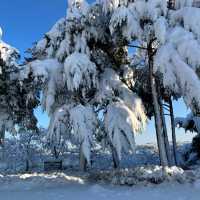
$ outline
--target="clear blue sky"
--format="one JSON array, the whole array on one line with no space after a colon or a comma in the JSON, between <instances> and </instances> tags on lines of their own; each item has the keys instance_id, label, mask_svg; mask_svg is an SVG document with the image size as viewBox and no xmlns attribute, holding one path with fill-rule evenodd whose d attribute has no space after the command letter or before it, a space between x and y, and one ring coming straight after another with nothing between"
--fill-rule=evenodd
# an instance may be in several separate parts
<instances>
[{"instance_id":1,"label":"clear blue sky","mask_svg":"<svg viewBox=\"0 0 200 200\"><path fill-rule=\"evenodd\" d=\"M25 56L25 51L32 46L33 43L43 37L43 34L47 32L55 23L55 22L66 14L67 0L2 0L0 4L0 25L3 30L3 40L13 46L20 50L22 57ZM36 114L39 120L39 125L46 127L48 126L48 119L47 115L42 113L40 108L36 110Z\"/></svg>"},{"instance_id":2,"label":"clear blue sky","mask_svg":"<svg viewBox=\"0 0 200 200\"><path fill-rule=\"evenodd\" d=\"M0 4L0 25L3 30L3 40L8 43L20 50L22 57L27 48L31 47L33 43L41 38L55 23L61 17L65 16L66 12L67 4L67 0L2 0ZM136 137L136 142L143 143L144 141L151 142L155 141L154 123L150 122L146 129L145 133L141 135ZM175 112L177 116L185 116L188 111L187 110L182 101L178 102L175 102ZM48 119L47 115L42 113L40 107L36 112L39 121L39 125L46 127L48 126ZM182 140L182 141L191 139L191 134L185 134L183 130L177 130L178 140Z\"/></svg>"}]
</instances>

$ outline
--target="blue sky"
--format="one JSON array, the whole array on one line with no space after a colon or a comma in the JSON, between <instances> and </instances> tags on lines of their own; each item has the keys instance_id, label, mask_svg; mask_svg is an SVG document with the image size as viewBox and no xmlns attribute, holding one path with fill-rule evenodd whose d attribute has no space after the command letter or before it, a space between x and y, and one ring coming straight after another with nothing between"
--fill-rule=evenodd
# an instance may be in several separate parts
<instances>
[{"instance_id":1,"label":"blue sky","mask_svg":"<svg viewBox=\"0 0 200 200\"><path fill-rule=\"evenodd\" d=\"M22 57L26 55L25 52L28 48L32 47L33 43L43 37L43 34L47 32L55 23L59 19L65 15L67 6L67 0L5 0L0 3L1 12L0 10L0 25L3 30L3 40L13 46L17 48L21 52ZM36 114L39 120L39 125L46 127L48 126L48 118L46 114L42 113L41 107L36 110Z\"/></svg>"},{"instance_id":2,"label":"blue sky","mask_svg":"<svg viewBox=\"0 0 200 200\"><path fill-rule=\"evenodd\" d=\"M65 16L66 12L67 4L67 0L2 0L0 4L1 11L0 12L0 25L3 30L3 40L13 46L20 50L22 57L25 56L25 52L33 43L41 38L55 23L61 17ZM152 120L147 127L145 133L135 138L137 143L151 142L155 141L155 136L154 123ZM182 101L174 102L175 112L177 116L185 116L188 112ZM42 113L40 107L36 112L39 121L39 125L46 127L48 126L48 118L46 114ZM191 140L191 134L189 133L185 134L183 130L177 130L177 135L179 141Z\"/></svg>"}]
</instances>

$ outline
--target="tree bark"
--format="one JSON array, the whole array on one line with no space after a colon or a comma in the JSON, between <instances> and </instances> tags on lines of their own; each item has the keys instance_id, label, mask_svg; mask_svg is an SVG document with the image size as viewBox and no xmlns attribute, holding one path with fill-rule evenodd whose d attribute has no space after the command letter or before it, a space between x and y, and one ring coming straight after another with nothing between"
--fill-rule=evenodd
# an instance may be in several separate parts
<instances>
[{"instance_id":1,"label":"tree bark","mask_svg":"<svg viewBox=\"0 0 200 200\"><path fill-rule=\"evenodd\" d=\"M172 163L170 148L169 141L167 131L166 123L164 113L162 102L161 98L159 98L160 109L161 119L162 119L163 133L165 146L167 158L168 159L168 163L171 167Z\"/></svg>"},{"instance_id":2,"label":"tree bark","mask_svg":"<svg viewBox=\"0 0 200 200\"><path fill-rule=\"evenodd\" d=\"M5 159L5 149L4 145L5 137L5 127L3 126L1 131L0 132L0 145L2 148L2 157L0 159L3 160Z\"/></svg>"},{"instance_id":3,"label":"tree bark","mask_svg":"<svg viewBox=\"0 0 200 200\"><path fill-rule=\"evenodd\" d=\"M81 143L80 150L80 169L85 172L87 168L87 161L85 157L83 151L83 147Z\"/></svg>"},{"instance_id":4,"label":"tree bark","mask_svg":"<svg viewBox=\"0 0 200 200\"><path fill-rule=\"evenodd\" d=\"M3 126L2 129L0 132L0 144L3 148L4 145L5 133L5 128Z\"/></svg>"},{"instance_id":5,"label":"tree bark","mask_svg":"<svg viewBox=\"0 0 200 200\"><path fill-rule=\"evenodd\" d=\"M26 167L25 171L28 172L29 170L29 161L30 160L26 159Z\"/></svg>"},{"instance_id":6,"label":"tree bark","mask_svg":"<svg viewBox=\"0 0 200 200\"><path fill-rule=\"evenodd\" d=\"M118 157L117 152L114 146L112 144L111 147L113 161L113 167L116 169L120 167L120 162Z\"/></svg>"},{"instance_id":7,"label":"tree bark","mask_svg":"<svg viewBox=\"0 0 200 200\"><path fill-rule=\"evenodd\" d=\"M175 130L175 122L174 117L173 106L171 98L170 97L169 102L170 115L171 123L172 135L173 151L175 165L178 165L178 161L177 150L176 135Z\"/></svg>"},{"instance_id":8,"label":"tree bark","mask_svg":"<svg viewBox=\"0 0 200 200\"><path fill-rule=\"evenodd\" d=\"M53 147L54 151L54 156L57 160L59 156L56 146Z\"/></svg>"},{"instance_id":9,"label":"tree bark","mask_svg":"<svg viewBox=\"0 0 200 200\"><path fill-rule=\"evenodd\" d=\"M152 43L151 41L149 45L148 43L148 58L149 70L149 75L151 87L152 96L153 100L154 111L155 121L156 132L157 136L157 140L159 152L160 160L161 164L163 167L168 166L168 162L166 152L163 135L162 120L161 121L160 109L158 101L158 96L157 91L156 82L155 78L153 74L153 56Z\"/></svg>"}]
</instances>

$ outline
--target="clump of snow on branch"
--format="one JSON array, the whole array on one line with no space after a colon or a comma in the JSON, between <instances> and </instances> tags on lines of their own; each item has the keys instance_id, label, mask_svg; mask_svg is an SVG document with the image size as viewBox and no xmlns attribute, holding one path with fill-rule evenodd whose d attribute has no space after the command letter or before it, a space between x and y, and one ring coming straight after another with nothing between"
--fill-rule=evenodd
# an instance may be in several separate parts
<instances>
[{"instance_id":1,"label":"clump of snow on branch","mask_svg":"<svg viewBox=\"0 0 200 200\"><path fill-rule=\"evenodd\" d=\"M126 150L131 149L133 152L135 149L135 145L134 134L142 130L143 126L142 122L138 119L136 114L128 107L123 103L125 102L115 102L113 103L108 105L107 108L105 116L105 128L107 132L109 137L109 141L110 141L117 151L117 156L118 154L119 159L121 159L121 154L122 150L128 151Z\"/></svg>"},{"instance_id":2,"label":"clump of snow on branch","mask_svg":"<svg viewBox=\"0 0 200 200\"><path fill-rule=\"evenodd\" d=\"M34 48L33 49L33 53L35 57L40 58L51 58L56 56L56 52L61 50L59 48L59 47L64 35L65 35L65 18L61 18L52 28L49 32L46 33L44 38L38 42L36 44ZM68 43L66 41L66 48Z\"/></svg>"},{"instance_id":3,"label":"clump of snow on branch","mask_svg":"<svg viewBox=\"0 0 200 200\"><path fill-rule=\"evenodd\" d=\"M167 2L162 0L150 0L148 1L134 1L133 3L129 3L127 7L122 5L117 8L112 15L110 22L110 29L112 34L119 31L119 27L122 31L122 36L129 41L130 41L134 39L138 39L140 40L144 39L148 40L148 34L152 34L151 33L154 29L150 26L144 23L149 22L156 25L155 26L156 30L156 34L160 39L162 43L164 41L165 31L165 21L163 16L166 16L167 10Z\"/></svg>"},{"instance_id":4,"label":"clump of snow on branch","mask_svg":"<svg viewBox=\"0 0 200 200\"><path fill-rule=\"evenodd\" d=\"M70 110L70 121L72 125L72 131L75 136L78 140L79 144L81 144L81 150L89 164L90 162L91 146L93 142L93 136L96 130L97 126L97 118L95 113L92 107L90 106L76 105L78 106L76 106Z\"/></svg>"},{"instance_id":5,"label":"clump of snow on branch","mask_svg":"<svg viewBox=\"0 0 200 200\"><path fill-rule=\"evenodd\" d=\"M114 12L110 21L110 30L112 34L116 31L118 31L118 28L121 27L122 27L122 34L126 39L130 41L132 39L136 37L140 34L140 28L137 21L136 20L134 13L131 12L128 8L124 6L119 6Z\"/></svg>"},{"instance_id":6,"label":"clump of snow on branch","mask_svg":"<svg viewBox=\"0 0 200 200\"><path fill-rule=\"evenodd\" d=\"M64 65L59 62L55 59L47 59L43 60L36 60L27 64L26 68L25 69L21 74L21 78L27 78L30 73L33 74L34 79L37 83L37 81L41 81L44 86L45 84L44 96L43 94L42 104L43 108L50 114L52 110L52 106L54 105L56 96L56 91L57 91L61 90L64 86L63 75L63 67Z\"/></svg>"},{"instance_id":7,"label":"clump of snow on branch","mask_svg":"<svg viewBox=\"0 0 200 200\"><path fill-rule=\"evenodd\" d=\"M70 134L71 127L69 123L70 121L69 111L72 105L64 105L61 107L57 108L52 117L51 118L50 125L48 129L48 138L51 145L52 143L55 148L56 146L56 149L60 149L62 147L64 139L66 141Z\"/></svg>"},{"instance_id":8,"label":"clump of snow on branch","mask_svg":"<svg viewBox=\"0 0 200 200\"><path fill-rule=\"evenodd\" d=\"M118 156L121 160L121 154L122 150L126 150L130 149L134 151L135 146L134 135L139 132L143 129L146 123L146 115L141 100L121 81L118 74L114 70L106 68L102 76L100 83L100 87L99 92L97 98L100 98L101 101L108 100L110 99L110 104L107 106L104 120L105 126L105 130L108 134L109 140L114 147L117 151ZM116 95L117 92L117 97Z\"/></svg>"},{"instance_id":9,"label":"clump of snow on branch","mask_svg":"<svg viewBox=\"0 0 200 200\"><path fill-rule=\"evenodd\" d=\"M200 117L196 116L192 113L188 114L185 118L181 117L179 117L175 118L175 124L177 127L184 128L187 132L187 130L194 131L198 133L200 133Z\"/></svg>"},{"instance_id":10,"label":"clump of snow on branch","mask_svg":"<svg viewBox=\"0 0 200 200\"><path fill-rule=\"evenodd\" d=\"M14 67L12 66L18 66L17 59L18 61L19 55L19 51L16 49L7 44L0 40L0 57L3 61L6 66ZM1 65L0 67L2 67Z\"/></svg>"},{"instance_id":11,"label":"clump of snow on branch","mask_svg":"<svg viewBox=\"0 0 200 200\"><path fill-rule=\"evenodd\" d=\"M97 2L103 5L103 11L106 13L110 12L114 10L119 6L120 2L124 2L123 1L117 0L98 0ZM126 3L128 2L126 1L125 1Z\"/></svg>"},{"instance_id":12,"label":"clump of snow on branch","mask_svg":"<svg viewBox=\"0 0 200 200\"><path fill-rule=\"evenodd\" d=\"M200 15L199 8L191 7L185 7L183 8L178 10L173 13L171 17L171 21L172 25L179 24L181 27L183 24L184 29L190 32L191 31L194 35L195 33L196 38L200 38Z\"/></svg>"},{"instance_id":13,"label":"clump of snow on branch","mask_svg":"<svg viewBox=\"0 0 200 200\"><path fill-rule=\"evenodd\" d=\"M199 80L195 71L200 64L200 46L194 38L192 34L180 27L175 27L169 34L167 38L166 44L162 45L158 50L155 57L155 64L154 71L160 71L163 75L163 82L165 86L170 88L173 91L177 93L182 95L184 99L187 106L194 110L196 106L200 106L199 101L200 103L200 97L198 92L195 92L200 90L200 84Z\"/></svg>"},{"instance_id":14,"label":"clump of snow on branch","mask_svg":"<svg viewBox=\"0 0 200 200\"><path fill-rule=\"evenodd\" d=\"M175 8L178 9L182 8L183 7L191 7L193 4L194 0L176 0L175 3Z\"/></svg>"},{"instance_id":15,"label":"clump of snow on branch","mask_svg":"<svg viewBox=\"0 0 200 200\"><path fill-rule=\"evenodd\" d=\"M155 36L160 43L163 44L165 43L166 39L166 32L167 26L166 28L167 24L166 19L163 17L159 17L161 18L157 19L154 25L155 32Z\"/></svg>"},{"instance_id":16,"label":"clump of snow on branch","mask_svg":"<svg viewBox=\"0 0 200 200\"><path fill-rule=\"evenodd\" d=\"M130 90L120 79L119 75L112 69L106 68L104 71L104 72L100 78L99 89L98 93L97 94L97 98L99 101L103 101L106 99L111 101L123 101L126 106L130 108L132 111L133 109L138 118L139 120L141 116L142 122L142 123L145 122L146 118L145 112L141 101L137 96L137 95Z\"/></svg>"},{"instance_id":17,"label":"clump of snow on branch","mask_svg":"<svg viewBox=\"0 0 200 200\"><path fill-rule=\"evenodd\" d=\"M82 15L86 14L88 10L89 6L87 2L84 0L68 0L67 18L70 19L74 19L74 18L78 19L82 17Z\"/></svg>"},{"instance_id":18,"label":"clump of snow on branch","mask_svg":"<svg viewBox=\"0 0 200 200\"><path fill-rule=\"evenodd\" d=\"M96 65L92 62L89 59L87 55L79 53L73 53L73 54L67 57L64 64L65 73L65 77L67 84L68 89L72 91L77 90L81 87L87 88L89 89L95 87L96 87L96 78L97 74L96 69Z\"/></svg>"}]
</instances>

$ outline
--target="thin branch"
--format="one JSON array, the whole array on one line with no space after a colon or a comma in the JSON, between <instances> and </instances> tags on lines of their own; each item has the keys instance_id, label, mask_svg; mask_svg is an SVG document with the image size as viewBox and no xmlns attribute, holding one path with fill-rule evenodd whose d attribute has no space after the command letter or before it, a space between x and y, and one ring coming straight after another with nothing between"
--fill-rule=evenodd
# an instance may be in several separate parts
<instances>
[{"instance_id":1,"label":"thin branch","mask_svg":"<svg viewBox=\"0 0 200 200\"><path fill-rule=\"evenodd\" d=\"M171 107L167 104L164 104L162 105L168 108Z\"/></svg>"},{"instance_id":2,"label":"thin branch","mask_svg":"<svg viewBox=\"0 0 200 200\"><path fill-rule=\"evenodd\" d=\"M145 47L134 45L128 45L128 47L130 47L142 49L147 50L147 48Z\"/></svg>"}]
</instances>

